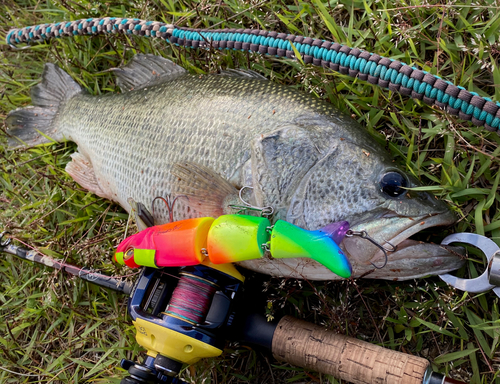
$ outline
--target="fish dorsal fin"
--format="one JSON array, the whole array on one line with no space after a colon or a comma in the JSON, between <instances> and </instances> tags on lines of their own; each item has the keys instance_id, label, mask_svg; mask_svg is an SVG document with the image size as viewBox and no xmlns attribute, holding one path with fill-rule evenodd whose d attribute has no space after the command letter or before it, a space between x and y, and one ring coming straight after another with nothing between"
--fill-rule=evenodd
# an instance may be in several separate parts
<instances>
[{"instance_id":1,"label":"fish dorsal fin","mask_svg":"<svg viewBox=\"0 0 500 384\"><path fill-rule=\"evenodd\" d=\"M188 162L176 163L172 166L171 173L178 179L173 188L173 194L177 196L185 195L189 201L188 205L195 210L205 215L217 217L228 212L229 205L235 202L238 198L238 190L225 179L211 169L199 164Z\"/></svg>"},{"instance_id":2,"label":"fish dorsal fin","mask_svg":"<svg viewBox=\"0 0 500 384\"><path fill-rule=\"evenodd\" d=\"M222 70L219 75L225 76L229 76L248 79L268 80L266 77L252 70L246 69L225 69L227 70Z\"/></svg>"},{"instance_id":3,"label":"fish dorsal fin","mask_svg":"<svg viewBox=\"0 0 500 384\"><path fill-rule=\"evenodd\" d=\"M160 56L156 56L151 54L137 54L128 64L122 67L113 69L117 77L117 83L121 90L125 92L170 81L186 73L186 70L169 60Z\"/></svg>"}]
</instances>

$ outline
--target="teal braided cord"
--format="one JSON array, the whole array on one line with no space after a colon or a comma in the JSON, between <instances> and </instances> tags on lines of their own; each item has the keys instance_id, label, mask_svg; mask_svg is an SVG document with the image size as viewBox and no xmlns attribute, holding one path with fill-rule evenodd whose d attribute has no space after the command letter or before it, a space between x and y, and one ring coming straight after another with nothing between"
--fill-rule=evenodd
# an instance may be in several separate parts
<instances>
[{"instance_id":1,"label":"teal braided cord","mask_svg":"<svg viewBox=\"0 0 500 384\"><path fill-rule=\"evenodd\" d=\"M373 84L422 100L426 103L444 108L450 113L466 120L471 120L476 125L485 125L488 130L498 131L500 127L500 103L466 90L436 76L391 59L384 58L374 54L323 40L257 30L230 29L210 30L180 28L160 22L123 18L106 17L102 18L58 22L54 24L46 24L11 30L6 37L7 44L13 46L17 44L34 42L69 36L124 33L148 37L160 38L175 45L193 48L211 48L237 50L271 55L281 57L294 58L292 44L301 55L306 63L327 67L335 71L365 80Z\"/></svg>"}]
</instances>

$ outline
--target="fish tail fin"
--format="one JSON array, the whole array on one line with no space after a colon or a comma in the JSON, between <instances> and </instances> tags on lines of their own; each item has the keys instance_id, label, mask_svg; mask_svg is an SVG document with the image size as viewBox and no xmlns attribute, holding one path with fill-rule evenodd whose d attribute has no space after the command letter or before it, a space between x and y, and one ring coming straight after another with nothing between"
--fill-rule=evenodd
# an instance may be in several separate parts
<instances>
[{"instance_id":1,"label":"fish tail fin","mask_svg":"<svg viewBox=\"0 0 500 384\"><path fill-rule=\"evenodd\" d=\"M7 127L8 139L8 145L11 149L19 147L30 147L41 144L64 140L64 134L58 131L54 123L56 117L60 106L67 100L82 92L82 88L63 70L53 64L49 63L45 65L41 83L31 89L31 96L33 105L25 108L19 108L9 113L5 121Z\"/></svg>"}]
</instances>

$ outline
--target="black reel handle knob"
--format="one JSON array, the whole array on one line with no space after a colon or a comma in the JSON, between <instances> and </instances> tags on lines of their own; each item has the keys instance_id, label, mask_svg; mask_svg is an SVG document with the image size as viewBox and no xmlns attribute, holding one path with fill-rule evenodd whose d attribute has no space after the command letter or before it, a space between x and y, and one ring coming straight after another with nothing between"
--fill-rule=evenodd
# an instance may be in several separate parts
<instances>
[{"instance_id":1,"label":"black reel handle knob","mask_svg":"<svg viewBox=\"0 0 500 384\"><path fill-rule=\"evenodd\" d=\"M120 384L156 384L156 374L149 368L143 365L139 365L129 360L123 359L120 364L122 368L127 370L130 375L121 380Z\"/></svg>"}]
</instances>

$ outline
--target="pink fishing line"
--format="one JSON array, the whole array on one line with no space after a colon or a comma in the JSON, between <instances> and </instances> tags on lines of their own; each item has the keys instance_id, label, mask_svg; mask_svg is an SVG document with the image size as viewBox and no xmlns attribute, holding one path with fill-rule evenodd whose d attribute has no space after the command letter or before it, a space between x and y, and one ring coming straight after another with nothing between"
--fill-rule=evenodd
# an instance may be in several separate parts
<instances>
[{"instance_id":1,"label":"pink fishing line","mask_svg":"<svg viewBox=\"0 0 500 384\"><path fill-rule=\"evenodd\" d=\"M208 312L212 298L217 288L209 282L192 275L185 274L181 277L177 286L174 290L171 300L165 312L168 315L183 319L191 323L196 324L202 323Z\"/></svg>"}]
</instances>

